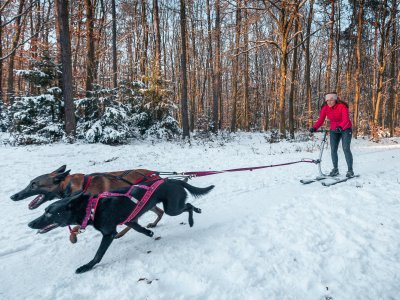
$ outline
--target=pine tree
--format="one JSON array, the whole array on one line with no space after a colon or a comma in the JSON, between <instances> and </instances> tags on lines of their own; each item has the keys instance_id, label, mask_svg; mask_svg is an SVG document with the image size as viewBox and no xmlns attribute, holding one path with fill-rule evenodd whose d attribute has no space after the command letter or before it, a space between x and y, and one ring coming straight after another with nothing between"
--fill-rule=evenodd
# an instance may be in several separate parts
<instances>
[{"instance_id":1,"label":"pine tree","mask_svg":"<svg viewBox=\"0 0 400 300\"><path fill-rule=\"evenodd\" d=\"M62 117L63 113L63 104L61 94L61 89L54 85L56 84L59 71L58 67L45 51L39 60L32 62L33 70L17 70L16 75L22 77L37 89L39 95L33 96L28 94L25 96L16 97L14 102L10 109L11 121L11 126L10 131L12 135L11 141L15 144L37 144L54 142L62 138L64 134Z\"/></svg>"}]
</instances>

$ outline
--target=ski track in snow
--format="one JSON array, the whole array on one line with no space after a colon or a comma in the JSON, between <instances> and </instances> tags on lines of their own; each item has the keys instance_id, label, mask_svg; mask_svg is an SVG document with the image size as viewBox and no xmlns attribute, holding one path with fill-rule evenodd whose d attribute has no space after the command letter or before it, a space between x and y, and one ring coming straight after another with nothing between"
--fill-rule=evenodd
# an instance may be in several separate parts
<instances>
[{"instance_id":1,"label":"ski track in snow","mask_svg":"<svg viewBox=\"0 0 400 300\"><path fill-rule=\"evenodd\" d=\"M36 176L49 172L64 164L75 173L86 173L141 168L163 171L204 171L284 163L305 158L317 158L319 141L267 144L263 134L238 134L229 143L220 139L209 143L192 142L191 146L181 143L151 142L134 142L129 145L114 147L95 144L61 144L19 147L0 146L0 167L3 175L0 188L1 211L0 252L0 299L74 299L78 298L108 299L281 299L397 299L400 293L400 139L389 139L381 144L375 144L362 139L353 140L354 169L361 177L329 187L324 187L318 182L303 186L298 180L317 176L316 165L305 163L248 172L227 173L192 179L189 184L202 187L215 183L215 189L200 199L189 198L188 201L202 209L202 214L194 214L194 227L189 227L186 213L176 217L165 216L154 231L154 237L150 238L132 231L121 239L114 241L99 264L90 272L78 276L74 273L77 268L92 259L100 242L101 234L89 226L85 233L78 236L78 243L73 245L69 242L67 229L61 227L41 236L29 228L26 223L42 214L46 204L32 211L26 207L31 199L13 202L8 197L23 188ZM323 155L323 169L327 172L331 168L329 148ZM339 167L343 175L346 171L343 153L339 147ZM139 220L142 225L154 220L155 215L149 212Z\"/></svg>"}]
</instances>

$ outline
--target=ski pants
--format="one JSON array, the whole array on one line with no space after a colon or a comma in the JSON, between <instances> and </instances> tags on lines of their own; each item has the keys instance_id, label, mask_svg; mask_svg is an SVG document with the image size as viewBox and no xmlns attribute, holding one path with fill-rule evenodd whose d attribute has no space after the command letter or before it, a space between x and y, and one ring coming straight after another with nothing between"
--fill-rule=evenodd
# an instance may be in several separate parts
<instances>
[{"instance_id":1,"label":"ski pants","mask_svg":"<svg viewBox=\"0 0 400 300\"><path fill-rule=\"evenodd\" d=\"M343 150L348 168L348 170L353 170L353 157L351 152L350 147L352 136L352 128L349 128L339 133L335 131L331 130L330 133L330 137L331 155L333 166L334 168L338 168L338 153L337 153L340 140L342 140L342 144Z\"/></svg>"}]
</instances>

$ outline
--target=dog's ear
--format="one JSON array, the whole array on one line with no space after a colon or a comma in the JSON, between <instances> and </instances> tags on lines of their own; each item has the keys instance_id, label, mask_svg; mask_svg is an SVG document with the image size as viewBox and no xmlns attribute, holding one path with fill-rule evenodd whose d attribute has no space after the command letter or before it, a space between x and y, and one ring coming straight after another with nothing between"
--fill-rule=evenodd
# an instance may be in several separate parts
<instances>
[{"instance_id":1,"label":"dog's ear","mask_svg":"<svg viewBox=\"0 0 400 300\"><path fill-rule=\"evenodd\" d=\"M53 178L53 182L56 184L58 184L63 181L65 180L66 176L68 176L71 170L68 170L68 171L61 173L57 175Z\"/></svg>"},{"instance_id":2,"label":"dog's ear","mask_svg":"<svg viewBox=\"0 0 400 300\"><path fill-rule=\"evenodd\" d=\"M59 174L65 172L66 166L67 165L64 165L60 167L51 173Z\"/></svg>"}]
</instances>

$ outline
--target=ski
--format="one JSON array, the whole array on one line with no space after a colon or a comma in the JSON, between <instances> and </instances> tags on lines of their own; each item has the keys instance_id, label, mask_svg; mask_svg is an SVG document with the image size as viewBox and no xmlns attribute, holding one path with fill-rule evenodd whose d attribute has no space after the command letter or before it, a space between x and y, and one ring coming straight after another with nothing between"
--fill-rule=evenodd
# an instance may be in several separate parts
<instances>
[{"instance_id":1,"label":"ski","mask_svg":"<svg viewBox=\"0 0 400 300\"><path fill-rule=\"evenodd\" d=\"M313 179L303 179L299 181L303 184L308 184L319 181L330 178L332 177L318 176L320 177L317 177Z\"/></svg>"},{"instance_id":2,"label":"ski","mask_svg":"<svg viewBox=\"0 0 400 300\"><path fill-rule=\"evenodd\" d=\"M331 186L336 184L345 182L349 180L360 176L361 175L355 175L351 177L341 178L343 179L338 178L331 182L322 182L320 183L324 186Z\"/></svg>"}]
</instances>

